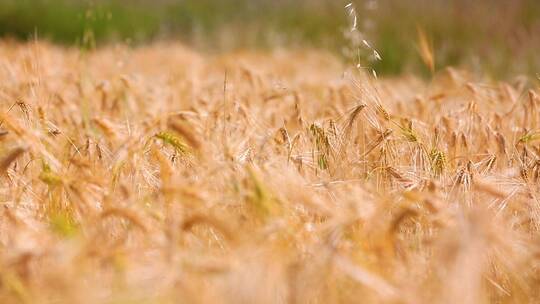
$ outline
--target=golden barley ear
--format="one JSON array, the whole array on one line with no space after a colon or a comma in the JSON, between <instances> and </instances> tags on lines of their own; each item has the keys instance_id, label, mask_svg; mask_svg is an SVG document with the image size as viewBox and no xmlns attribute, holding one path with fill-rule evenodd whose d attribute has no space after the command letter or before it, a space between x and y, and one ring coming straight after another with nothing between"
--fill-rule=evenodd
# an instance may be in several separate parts
<instances>
[{"instance_id":1,"label":"golden barley ear","mask_svg":"<svg viewBox=\"0 0 540 304\"><path fill-rule=\"evenodd\" d=\"M435 62L433 46L424 30L421 26L417 25L418 50L423 61L432 74L435 70Z\"/></svg>"}]
</instances>

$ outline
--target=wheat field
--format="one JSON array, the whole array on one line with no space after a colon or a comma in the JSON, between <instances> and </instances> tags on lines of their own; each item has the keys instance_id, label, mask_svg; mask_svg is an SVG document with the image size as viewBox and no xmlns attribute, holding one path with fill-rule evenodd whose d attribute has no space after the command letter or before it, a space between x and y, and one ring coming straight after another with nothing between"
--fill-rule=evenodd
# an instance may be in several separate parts
<instances>
[{"instance_id":1,"label":"wheat field","mask_svg":"<svg viewBox=\"0 0 540 304\"><path fill-rule=\"evenodd\" d=\"M201 54L179 45L165 43L135 48L113 46L87 51L55 46L42 42L16 43L0 42L0 303L467 303L536 303L540 301L540 206L539 81L524 77L508 83L485 79L458 69L443 69L425 81L411 76L377 79L368 72L351 68L329 54L306 50L231 53L218 55Z\"/></svg>"}]
</instances>

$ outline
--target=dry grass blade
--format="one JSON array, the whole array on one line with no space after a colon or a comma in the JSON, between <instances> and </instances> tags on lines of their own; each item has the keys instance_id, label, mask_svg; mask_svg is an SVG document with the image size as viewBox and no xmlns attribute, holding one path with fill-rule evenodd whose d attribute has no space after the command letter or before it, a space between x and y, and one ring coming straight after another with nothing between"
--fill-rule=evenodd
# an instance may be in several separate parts
<instances>
[{"instance_id":1,"label":"dry grass blade","mask_svg":"<svg viewBox=\"0 0 540 304\"><path fill-rule=\"evenodd\" d=\"M348 259L342 256L338 255L334 257L334 261L337 267L342 271L353 279L366 286L383 296L386 300L395 299L398 293L395 287L394 287L383 279L378 276L367 271L354 264Z\"/></svg>"},{"instance_id":2,"label":"dry grass blade","mask_svg":"<svg viewBox=\"0 0 540 304\"><path fill-rule=\"evenodd\" d=\"M146 224L140 218L135 212L122 208L109 208L101 213L100 217L102 220L111 217L116 217L121 218L126 220L142 231L144 232L148 232L148 229Z\"/></svg>"},{"instance_id":3,"label":"dry grass blade","mask_svg":"<svg viewBox=\"0 0 540 304\"><path fill-rule=\"evenodd\" d=\"M92 121L94 122L105 135L108 138L112 140L116 139L117 134L114 129L110 122L104 119L96 118L95 117Z\"/></svg>"},{"instance_id":4,"label":"dry grass blade","mask_svg":"<svg viewBox=\"0 0 540 304\"><path fill-rule=\"evenodd\" d=\"M187 231L192 229L195 225L204 224L208 225L214 228L220 232L227 240L232 241L236 240L234 234L229 227L227 227L225 223L216 219L216 218L208 216L202 214L198 214L189 217L185 219L181 226L182 230Z\"/></svg>"},{"instance_id":5,"label":"dry grass blade","mask_svg":"<svg viewBox=\"0 0 540 304\"><path fill-rule=\"evenodd\" d=\"M363 153L361 157L365 157L368 155L376 148L386 139L391 135L393 131L391 129L387 129L379 135L376 139L369 143L367 147L365 152Z\"/></svg>"},{"instance_id":6,"label":"dry grass blade","mask_svg":"<svg viewBox=\"0 0 540 304\"><path fill-rule=\"evenodd\" d=\"M478 179L479 178L475 179L473 184L474 186L478 191L483 192L500 199L505 199L509 197L510 195L511 194L504 191L495 185L484 180Z\"/></svg>"}]
</instances>

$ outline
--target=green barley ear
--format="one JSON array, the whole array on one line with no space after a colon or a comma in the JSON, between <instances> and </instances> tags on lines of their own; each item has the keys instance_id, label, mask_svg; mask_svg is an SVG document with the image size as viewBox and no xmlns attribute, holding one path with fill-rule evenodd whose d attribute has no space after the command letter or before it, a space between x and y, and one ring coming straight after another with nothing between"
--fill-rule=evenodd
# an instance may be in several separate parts
<instances>
[{"instance_id":1,"label":"green barley ear","mask_svg":"<svg viewBox=\"0 0 540 304\"><path fill-rule=\"evenodd\" d=\"M76 235L78 231L78 228L76 223L72 216L68 212L64 211L60 211L55 213L50 216L50 226L52 230L60 236L66 238L70 238Z\"/></svg>"},{"instance_id":2,"label":"green barley ear","mask_svg":"<svg viewBox=\"0 0 540 304\"><path fill-rule=\"evenodd\" d=\"M189 150L189 147L180 137L173 133L165 131L163 131L156 134L155 137L162 140L165 143L170 145L175 148L178 152L182 154L186 154Z\"/></svg>"},{"instance_id":3,"label":"green barley ear","mask_svg":"<svg viewBox=\"0 0 540 304\"><path fill-rule=\"evenodd\" d=\"M324 130L320 127L313 123L310 127L311 134L315 142L316 148L317 158L317 162L320 169L324 170L328 169L328 155L330 151L330 144L327 136Z\"/></svg>"},{"instance_id":4,"label":"green barley ear","mask_svg":"<svg viewBox=\"0 0 540 304\"><path fill-rule=\"evenodd\" d=\"M247 169L248 174L250 183L252 187L251 192L248 197L248 201L254 208L256 212L261 218L265 218L275 213L279 210L275 200L272 196L270 192L267 188L261 181L258 175L250 165Z\"/></svg>"},{"instance_id":5,"label":"green barley ear","mask_svg":"<svg viewBox=\"0 0 540 304\"><path fill-rule=\"evenodd\" d=\"M202 145L191 125L187 124L187 122L179 120L174 120L170 119L167 124L169 129L170 129L180 136L185 143L191 148L195 150L200 150Z\"/></svg>"},{"instance_id":6,"label":"green barley ear","mask_svg":"<svg viewBox=\"0 0 540 304\"><path fill-rule=\"evenodd\" d=\"M536 133L528 132L527 133L523 135L519 138L518 143L528 144L529 143L536 140L540 139L540 134Z\"/></svg>"},{"instance_id":7,"label":"green barley ear","mask_svg":"<svg viewBox=\"0 0 540 304\"><path fill-rule=\"evenodd\" d=\"M32 303L30 294L27 288L17 273L12 271L4 271L0 275L0 283L2 283L3 289L9 291L14 294L17 299L19 300L18 303Z\"/></svg>"},{"instance_id":8,"label":"green barley ear","mask_svg":"<svg viewBox=\"0 0 540 304\"><path fill-rule=\"evenodd\" d=\"M402 135L410 142L418 142L418 137L414 131L413 128L412 121L407 119L404 119L403 124L399 126L401 130Z\"/></svg>"},{"instance_id":9,"label":"green barley ear","mask_svg":"<svg viewBox=\"0 0 540 304\"><path fill-rule=\"evenodd\" d=\"M60 176L53 172L51 168L47 162L43 161L42 166L42 171L39 176L39 179L51 187L53 187L61 184L62 180Z\"/></svg>"},{"instance_id":10,"label":"green barley ear","mask_svg":"<svg viewBox=\"0 0 540 304\"><path fill-rule=\"evenodd\" d=\"M429 156L431 161L432 169L433 173L434 172L435 176L440 176L443 172L446 165L446 157L444 153L436 148L433 148L430 153Z\"/></svg>"}]
</instances>

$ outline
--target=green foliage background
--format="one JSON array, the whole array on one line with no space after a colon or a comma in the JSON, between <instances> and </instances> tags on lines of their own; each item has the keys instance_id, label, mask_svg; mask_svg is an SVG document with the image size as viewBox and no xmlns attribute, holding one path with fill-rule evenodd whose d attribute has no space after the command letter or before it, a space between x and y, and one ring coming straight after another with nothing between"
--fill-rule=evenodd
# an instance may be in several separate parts
<instances>
[{"instance_id":1,"label":"green foliage background","mask_svg":"<svg viewBox=\"0 0 540 304\"><path fill-rule=\"evenodd\" d=\"M132 44L138 44L161 39L178 39L193 46L209 52L247 47L260 48L310 46L322 48L341 54L347 42L343 35L348 22L344 6L347 2L336 0L109 0L0 0L0 35L20 39L30 39L36 36L60 43L85 47L120 41ZM361 28L384 59L374 64L378 72L384 74L398 74L410 71L426 71L419 59L417 41L417 27L422 27L433 41L437 67L463 64L495 75L532 74L540 73L540 1L534 0L406 0L377 0L377 9L367 10L367 1L355 1ZM373 26L363 28L368 23Z\"/></svg>"}]
</instances>

